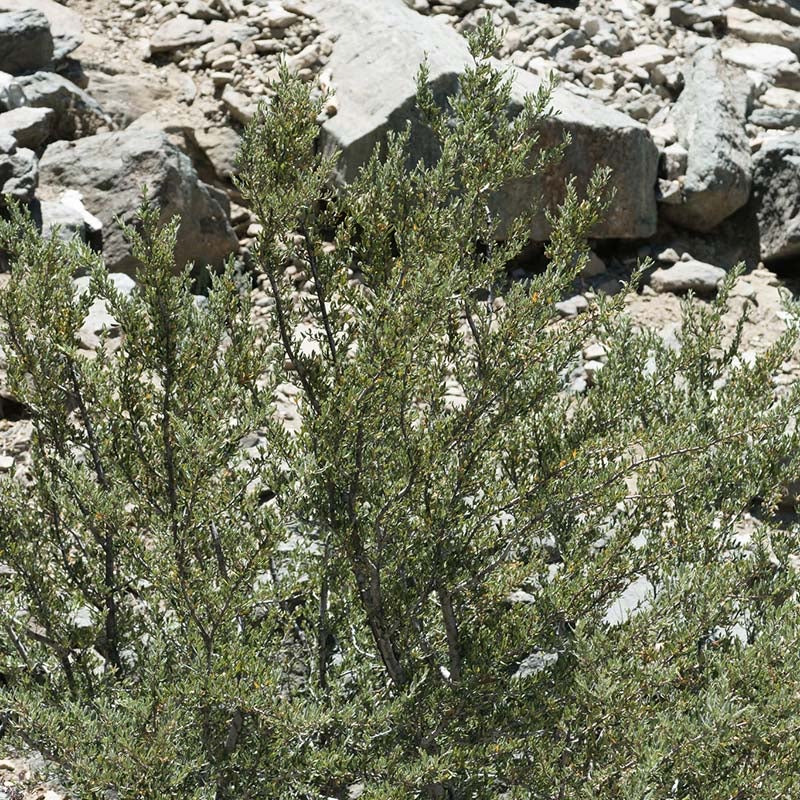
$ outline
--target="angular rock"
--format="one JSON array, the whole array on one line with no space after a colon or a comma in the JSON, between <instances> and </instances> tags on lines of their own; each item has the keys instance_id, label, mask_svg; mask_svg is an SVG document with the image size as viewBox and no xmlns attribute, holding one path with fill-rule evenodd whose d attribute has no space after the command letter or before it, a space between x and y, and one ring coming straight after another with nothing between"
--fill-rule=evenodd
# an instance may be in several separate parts
<instances>
[{"instance_id":1,"label":"angular rock","mask_svg":"<svg viewBox=\"0 0 800 800\"><path fill-rule=\"evenodd\" d=\"M800 92L782 88L771 87L759 97L759 102L767 106L777 109L783 109L800 110Z\"/></svg>"},{"instance_id":2,"label":"angular rock","mask_svg":"<svg viewBox=\"0 0 800 800\"><path fill-rule=\"evenodd\" d=\"M749 140L744 129L747 99L741 88L744 77L739 69L723 60L716 45L708 45L696 53L686 76L686 85L672 111L672 117L680 142L688 152L688 165L682 188L681 203L662 207L662 213L672 222L689 229L704 232L710 230L747 203L749 197L751 161Z\"/></svg>"},{"instance_id":3,"label":"angular rock","mask_svg":"<svg viewBox=\"0 0 800 800\"><path fill-rule=\"evenodd\" d=\"M800 25L800 2L797 0L735 0L735 5L745 8L763 17L769 17L789 24Z\"/></svg>"},{"instance_id":4,"label":"angular rock","mask_svg":"<svg viewBox=\"0 0 800 800\"><path fill-rule=\"evenodd\" d=\"M14 74L41 68L52 61L54 52L53 40L49 24L45 15L34 9L27 9L22 11L0 12L0 70Z\"/></svg>"},{"instance_id":5,"label":"angular rock","mask_svg":"<svg viewBox=\"0 0 800 800\"><path fill-rule=\"evenodd\" d=\"M774 108L766 107L753 110L749 118L751 123L767 129L783 129L800 126L800 110L785 108Z\"/></svg>"},{"instance_id":6,"label":"angular rock","mask_svg":"<svg viewBox=\"0 0 800 800\"><path fill-rule=\"evenodd\" d=\"M52 58L57 61L65 57L83 43L83 22L80 14L55 0L0 0L0 10L19 11L34 9L44 14L49 24L53 39L54 52Z\"/></svg>"},{"instance_id":7,"label":"angular rock","mask_svg":"<svg viewBox=\"0 0 800 800\"><path fill-rule=\"evenodd\" d=\"M55 114L51 108L20 107L0 114L0 131L4 131L13 136L18 146L35 149L45 142L51 131Z\"/></svg>"},{"instance_id":8,"label":"angular rock","mask_svg":"<svg viewBox=\"0 0 800 800\"><path fill-rule=\"evenodd\" d=\"M194 19L184 14L178 14L177 16L163 23L154 34L150 41L150 49L153 54L164 53L179 49L199 46L214 39L210 26L203 19Z\"/></svg>"},{"instance_id":9,"label":"angular rock","mask_svg":"<svg viewBox=\"0 0 800 800\"><path fill-rule=\"evenodd\" d=\"M242 141L240 134L228 125L224 127L211 127L193 130L194 139L211 163L217 176L223 180L229 180L235 174L235 163Z\"/></svg>"},{"instance_id":10,"label":"angular rock","mask_svg":"<svg viewBox=\"0 0 800 800\"><path fill-rule=\"evenodd\" d=\"M658 268L650 276L650 286L658 293L668 292L677 294L684 293L690 290L699 295L711 295L715 293L719 284L724 278L726 274L724 269L693 259L680 261L666 269Z\"/></svg>"},{"instance_id":11,"label":"angular rock","mask_svg":"<svg viewBox=\"0 0 800 800\"><path fill-rule=\"evenodd\" d=\"M765 261L774 261L797 256L800 252L800 132L790 135L766 140L754 158L753 167L753 192L749 207L758 222L761 258Z\"/></svg>"},{"instance_id":12,"label":"angular rock","mask_svg":"<svg viewBox=\"0 0 800 800\"><path fill-rule=\"evenodd\" d=\"M675 2L670 5L669 12L670 21L675 25L683 27L692 27L710 24L714 30L720 30L724 27L725 16L720 8L714 4L700 5L693 5L688 2Z\"/></svg>"},{"instance_id":13,"label":"angular rock","mask_svg":"<svg viewBox=\"0 0 800 800\"><path fill-rule=\"evenodd\" d=\"M800 53L800 27L777 20L763 17L746 9L735 7L728 9L726 17L729 32L748 42L762 42L785 47L796 53Z\"/></svg>"},{"instance_id":14,"label":"angular rock","mask_svg":"<svg viewBox=\"0 0 800 800\"><path fill-rule=\"evenodd\" d=\"M762 43L746 43L734 45L722 51L722 55L726 60L743 68L772 74L782 66L797 62L797 56L790 49L778 45Z\"/></svg>"},{"instance_id":15,"label":"angular rock","mask_svg":"<svg viewBox=\"0 0 800 800\"><path fill-rule=\"evenodd\" d=\"M14 95L10 99L12 108L27 107L54 109L55 115L51 139L73 139L93 134L103 127L109 124L109 120L99 105L90 95L70 81L56 73L40 71L32 74L16 78L13 83Z\"/></svg>"},{"instance_id":16,"label":"angular rock","mask_svg":"<svg viewBox=\"0 0 800 800\"><path fill-rule=\"evenodd\" d=\"M114 219L118 215L127 222L133 222L140 200L142 186L147 185L149 197L161 208L161 220L166 221L177 213L182 219L176 250L176 259L180 268L189 261L217 267L238 247L238 241L228 222L223 194L211 191L199 178L189 158L168 141L163 133L146 127L118 132L99 134L73 142L56 142L47 148L41 160L41 179L44 188L52 195L66 189L74 189L80 192L87 210L103 223L103 254L108 270L133 273L137 265Z\"/></svg>"},{"instance_id":17,"label":"angular rock","mask_svg":"<svg viewBox=\"0 0 800 800\"><path fill-rule=\"evenodd\" d=\"M9 154L0 154L0 195L7 194L14 198L23 202L29 202L33 197L38 184L38 161L34 152L26 148L18 148Z\"/></svg>"},{"instance_id":18,"label":"angular rock","mask_svg":"<svg viewBox=\"0 0 800 800\"><path fill-rule=\"evenodd\" d=\"M427 55L434 94L440 100L456 90L458 74L471 62L466 42L458 33L434 19L423 17L395 0L344 0L334 3L317 0L311 8L324 28L338 37L328 65L333 75L339 112L323 125L321 140L324 152L342 151L337 177L342 183L351 180L389 130L401 128L412 119L413 159L429 159L435 155L435 144L414 113L415 77L419 65ZM574 142L562 163L536 184L528 180L505 188L498 197L498 209L505 220L544 197L556 204L563 196L564 178L576 174L579 189L584 187L596 163L612 167L617 193L613 207L591 235L596 238L648 237L656 230L655 186L658 152L645 127L622 113L560 89L553 94L552 106L561 113L543 123L542 145L557 143L568 130ZM535 92L540 86L539 78L511 67L514 83L512 113L519 112L524 95ZM543 241L550 232L542 212L533 221L531 236Z\"/></svg>"}]
</instances>

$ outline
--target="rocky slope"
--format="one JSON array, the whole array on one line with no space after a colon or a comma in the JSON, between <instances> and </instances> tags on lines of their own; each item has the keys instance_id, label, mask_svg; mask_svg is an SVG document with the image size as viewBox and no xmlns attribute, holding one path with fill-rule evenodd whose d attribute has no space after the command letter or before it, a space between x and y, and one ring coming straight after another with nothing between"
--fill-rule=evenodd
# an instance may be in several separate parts
<instances>
[{"instance_id":1,"label":"rocky slope","mask_svg":"<svg viewBox=\"0 0 800 800\"><path fill-rule=\"evenodd\" d=\"M498 202L497 213L508 217L540 196L556 203L566 174L584 184L596 162L613 167L617 199L607 219L596 229L591 264L558 309L565 316L578 314L596 292L615 292L638 258L650 255L656 262L641 293L628 299L632 316L674 340L681 295L691 288L704 298L713 295L724 271L743 259L749 270L736 287L730 323L743 306L750 311L742 346L755 352L775 340L787 323L780 292L794 289L794 264L800 255L800 4L797 0L551 0L69 0L0 0L0 191L29 204L45 235L80 236L101 252L121 287L130 286L136 268L113 220L130 216L143 182L163 208L164 218L179 212L185 217L177 252L180 260L218 264L231 253L245 259L257 227L231 182L242 128L260 101L267 101L280 60L331 93L321 120L321 147L343 151L337 179L348 181L387 130L401 126L413 111L414 74L426 54L437 89L448 90L468 58L463 34L488 12L505 31L500 58L514 80L514 104L553 73L560 79L552 104L559 113L544 127L545 142L570 132L574 143L564 163L540 183L511 187ZM31 423L5 387L0 350L0 471L25 465ZM603 347L592 343L571 376L573 390L582 392L604 360ZM532 226L531 260L516 267L513 278L534 268L548 229L541 214ZM93 309L84 326L83 347L96 346L98 330L115 323L100 306ZM0 764L0 798L20 796L3 783L31 784L21 767ZM277 400L287 424L297 423L288 382ZM791 361L776 381L778 390L800 375L798 361ZM256 286L256 317L270 299ZM416 143L420 156L426 147L423 136ZM6 278L0 252L0 286Z\"/></svg>"}]
</instances>

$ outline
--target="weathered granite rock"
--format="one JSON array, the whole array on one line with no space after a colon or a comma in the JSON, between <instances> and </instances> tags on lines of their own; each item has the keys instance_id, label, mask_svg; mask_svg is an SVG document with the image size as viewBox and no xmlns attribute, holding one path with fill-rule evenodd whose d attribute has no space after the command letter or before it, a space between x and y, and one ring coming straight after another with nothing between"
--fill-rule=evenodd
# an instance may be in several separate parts
<instances>
[{"instance_id":1,"label":"weathered granite rock","mask_svg":"<svg viewBox=\"0 0 800 800\"><path fill-rule=\"evenodd\" d=\"M147 185L149 197L161 208L161 220L166 221L175 214L181 215L182 222L178 235L176 258L181 267L189 261L218 267L237 247L238 241L228 222L223 193L214 192L200 181L188 157L169 142L162 132L146 128L137 128L118 132L100 134L72 142L61 141L50 145L41 159L41 179L44 189L52 196L65 189L74 189L80 192L87 210L103 223L103 254L109 270L133 273L137 265L114 219L118 215L127 222L132 222L139 204L142 187Z\"/></svg>"},{"instance_id":2,"label":"weathered granite rock","mask_svg":"<svg viewBox=\"0 0 800 800\"><path fill-rule=\"evenodd\" d=\"M800 25L800 0L735 0L734 5L745 8L763 17L767 17L791 24Z\"/></svg>"},{"instance_id":3,"label":"weathered granite rock","mask_svg":"<svg viewBox=\"0 0 800 800\"><path fill-rule=\"evenodd\" d=\"M52 33L46 16L39 11L30 8L22 11L0 12L0 70L15 74L44 67L52 60L54 52Z\"/></svg>"},{"instance_id":4,"label":"weathered granite rock","mask_svg":"<svg viewBox=\"0 0 800 800\"><path fill-rule=\"evenodd\" d=\"M726 17L729 32L748 42L762 42L786 47L796 53L800 53L800 26L761 16L746 9L735 7L728 9Z\"/></svg>"},{"instance_id":5,"label":"weathered granite rock","mask_svg":"<svg viewBox=\"0 0 800 800\"><path fill-rule=\"evenodd\" d=\"M150 40L150 49L153 54L164 53L179 49L198 46L210 41L214 38L210 26L201 19L195 19L182 14L168 20L161 25Z\"/></svg>"},{"instance_id":6,"label":"weathered granite rock","mask_svg":"<svg viewBox=\"0 0 800 800\"><path fill-rule=\"evenodd\" d=\"M692 291L699 295L710 295L715 293L719 284L725 277L725 269L693 259L688 258L678 262L667 269L659 268L654 271L650 277L650 286L658 293L670 292L678 294Z\"/></svg>"},{"instance_id":7,"label":"weathered granite rock","mask_svg":"<svg viewBox=\"0 0 800 800\"><path fill-rule=\"evenodd\" d=\"M758 222L761 258L765 261L779 260L800 255L800 132L767 140L754 157L753 190L750 207Z\"/></svg>"},{"instance_id":8,"label":"weathered granite rock","mask_svg":"<svg viewBox=\"0 0 800 800\"><path fill-rule=\"evenodd\" d=\"M782 129L800 127L800 110L789 108L777 108L766 107L753 110L749 118L750 122L761 127L769 129Z\"/></svg>"},{"instance_id":9,"label":"weathered granite rock","mask_svg":"<svg viewBox=\"0 0 800 800\"><path fill-rule=\"evenodd\" d=\"M51 108L20 107L0 114L0 131L4 131L13 136L18 146L27 148L35 149L45 142L51 131L55 114Z\"/></svg>"},{"instance_id":10,"label":"weathered granite rock","mask_svg":"<svg viewBox=\"0 0 800 800\"><path fill-rule=\"evenodd\" d=\"M427 18L392 0L371 0L369 4L353 0L330 3L319 0L311 7L325 29L338 37L329 64L336 92L338 113L322 126L322 148L327 152L337 149L342 152L337 178L343 182L351 179L389 130L402 128L410 118L414 138L412 159L435 158L435 145L414 114L415 76L419 65L427 55L434 94L440 101L456 90L458 74L471 62L466 43L458 33L434 18ZM542 144L557 143L568 130L574 141L563 162L539 182L526 181L506 188L498 199L498 208L505 219L545 197L551 205L562 199L565 176L576 174L579 188L584 187L595 164L611 166L617 192L614 205L592 235L597 238L647 237L656 230L655 186L658 152L645 127L626 115L563 90L555 90L552 105L560 114L544 122ZM541 83L534 75L512 68L514 77L513 112L520 110L524 95L537 91ZM531 232L533 239L546 239L549 230L542 212L535 219Z\"/></svg>"},{"instance_id":11,"label":"weathered granite rock","mask_svg":"<svg viewBox=\"0 0 800 800\"><path fill-rule=\"evenodd\" d=\"M49 24L53 42L53 60L59 60L65 57L83 43L83 22L80 14L55 0L0 0L0 11L22 11L34 9L45 15Z\"/></svg>"},{"instance_id":12,"label":"weathered granite rock","mask_svg":"<svg viewBox=\"0 0 800 800\"><path fill-rule=\"evenodd\" d=\"M797 62L797 56L790 49L778 45L763 43L740 43L722 50L722 54L725 59L743 68L768 73L772 73L785 65Z\"/></svg>"},{"instance_id":13,"label":"weathered granite rock","mask_svg":"<svg viewBox=\"0 0 800 800\"><path fill-rule=\"evenodd\" d=\"M13 82L10 104L12 108L26 107L49 108L55 112L51 139L73 139L93 134L103 127L109 124L109 120L97 102L86 92L59 74L40 71L16 78Z\"/></svg>"},{"instance_id":14,"label":"weathered granite rock","mask_svg":"<svg viewBox=\"0 0 800 800\"><path fill-rule=\"evenodd\" d=\"M10 153L0 154L0 195L7 194L14 198L23 202L28 202L33 198L38 182L38 162L35 154L32 150L25 148L18 148Z\"/></svg>"},{"instance_id":15,"label":"weathered granite rock","mask_svg":"<svg viewBox=\"0 0 800 800\"><path fill-rule=\"evenodd\" d=\"M745 130L747 96L742 90L745 78L740 69L722 59L717 45L708 45L696 53L686 77L686 85L672 111L672 117L680 143L688 150L688 165L682 188L682 203L662 206L662 213L672 222L692 230L703 232L710 230L747 203L749 197L751 161L749 142Z\"/></svg>"}]
</instances>

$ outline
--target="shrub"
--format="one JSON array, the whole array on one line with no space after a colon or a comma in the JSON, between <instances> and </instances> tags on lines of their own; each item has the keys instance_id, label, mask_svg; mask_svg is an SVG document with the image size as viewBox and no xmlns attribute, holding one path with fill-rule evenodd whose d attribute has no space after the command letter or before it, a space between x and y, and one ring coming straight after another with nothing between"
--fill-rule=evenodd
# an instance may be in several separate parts
<instances>
[{"instance_id":1,"label":"shrub","mask_svg":"<svg viewBox=\"0 0 800 800\"><path fill-rule=\"evenodd\" d=\"M538 151L536 130L549 109L545 90L510 121L505 114L510 86L488 60L496 41L487 23L470 42L475 60L445 110L436 106L420 70L417 104L441 147L436 163L408 163L408 131L391 136L351 185L334 194L328 181L335 161L314 152L319 103L284 70L271 107L262 109L243 140L240 187L263 227L252 255L269 300L267 323L253 326L248 293L232 266L213 278L207 302L198 302L172 260L177 221L159 231L154 209L144 202L138 227L125 230L141 266L131 295L118 292L96 257L80 244L41 240L19 211L0 225L0 241L14 264L0 306L10 383L33 419L32 469L4 482L0 542L8 579L0 602L6 726L13 737L61 764L77 796L88 798L406 797L659 798L793 797L800 695L794 533L771 518L781 487L796 468L795 388L776 398L771 378L796 344L793 330L755 360L744 360L721 322L736 271L709 305L686 299L677 349L623 316L625 291L561 322L553 307L586 260L586 237L611 198L600 171L582 197L571 183L552 223L547 270L524 283L508 284L504 268L524 248L529 218L518 219L499 245L491 198L505 182L544 169L560 151ZM78 331L95 301L104 301L121 329L92 355L78 348ZM608 360L587 392L570 391L569 372L590 340L603 341ZM299 388L300 431L290 434L275 420L274 391L288 377ZM646 599L634 612L619 614L619 596L639 588ZM76 296L71 276L89 268L89 291Z\"/></svg>"}]
</instances>

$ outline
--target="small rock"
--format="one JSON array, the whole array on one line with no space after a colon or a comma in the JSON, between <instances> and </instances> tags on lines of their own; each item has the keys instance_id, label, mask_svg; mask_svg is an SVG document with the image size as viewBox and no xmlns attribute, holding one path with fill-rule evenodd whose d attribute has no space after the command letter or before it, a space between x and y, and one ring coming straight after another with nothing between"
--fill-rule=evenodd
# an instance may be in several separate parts
<instances>
[{"instance_id":1,"label":"small rock","mask_svg":"<svg viewBox=\"0 0 800 800\"><path fill-rule=\"evenodd\" d=\"M45 142L50 133L55 115L52 109L46 108L20 107L0 114L0 132L7 132L14 137L18 146L35 149Z\"/></svg>"},{"instance_id":2,"label":"small rock","mask_svg":"<svg viewBox=\"0 0 800 800\"><path fill-rule=\"evenodd\" d=\"M39 172L38 167L38 160L32 150L25 148L17 148L13 153L0 155L0 195L7 194L14 198L23 202L30 202L38 185Z\"/></svg>"},{"instance_id":3,"label":"small rock","mask_svg":"<svg viewBox=\"0 0 800 800\"><path fill-rule=\"evenodd\" d=\"M783 129L800 127L800 110L784 108L760 108L754 110L749 117L749 121L753 124L768 129Z\"/></svg>"},{"instance_id":4,"label":"small rock","mask_svg":"<svg viewBox=\"0 0 800 800\"><path fill-rule=\"evenodd\" d=\"M584 296L579 294L560 302L555 303L555 307L561 316L567 318L576 316L588 308L588 301Z\"/></svg>"},{"instance_id":5,"label":"small rock","mask_svg":"<svg viewBox=\"0 0 800 800\"><path fill-rule=\"evenodd\" d=\"M256 104L248 97L241 93L236 91L231 85L226 85L223 91L221 98L224 105L229 114L235 119L243 124L249 123L255 115L257 108Z\"/></svg>"},{"instance_id":6,"label":"small rock","mask_svg":"<svg viewBox=\"0 0 800 800\"><path fill-rule=\"evenodd\" d=\"M150 40L150 49L153 54L164 53L183 48L196 47L212 40L214 36L210 27L204 20L192 18L184 14L179 14L172 19L168 20L161 25Z\"/></svg>"},{"instance_id":7,"label":"small rock","mask_svg":"<svg viewBox=\"0 0 800 800\"><path fill-rule=\"evenodd\" d=\"M768 73L772 73L784 65L797 62L797 56L788 48L777 45L762 43L746 43L734 45L722 51L722 55L726 60L743 68L757 70Z\"/></svg>"},{"instance_id":8,"label":"small rock","mask_svg":"<svg viewBox=\"0 0 800 800\"><path fill-rule=\"evenodd\" d=\"M715 293L719 284L724 278L726 274L724 269L692 259L687 261L679 261L673 266L667 269L660 268L655 270L650 277L650 285L657 293L664 293L668 292L678 294L692 291L699 295L710 295Z\"/></svg>"}]
</instances>

